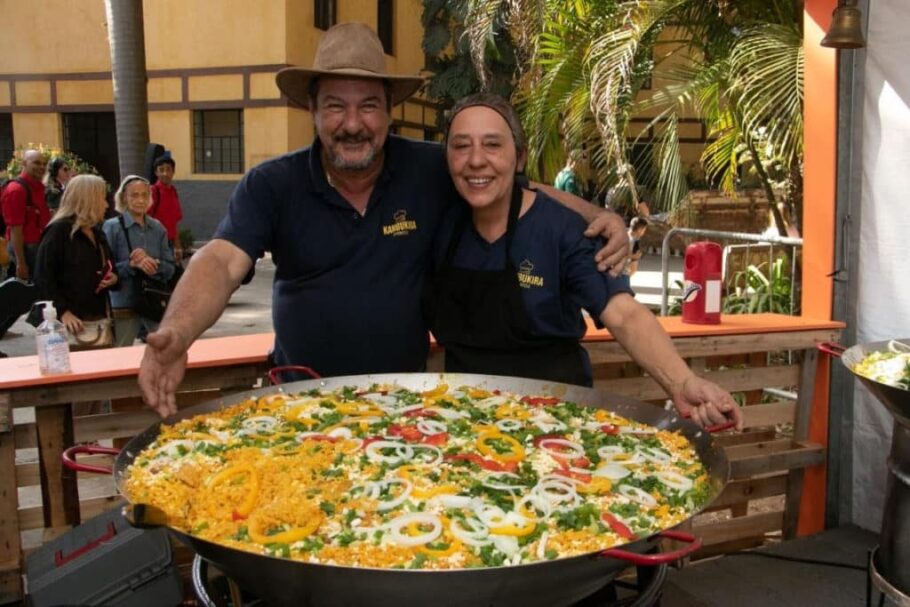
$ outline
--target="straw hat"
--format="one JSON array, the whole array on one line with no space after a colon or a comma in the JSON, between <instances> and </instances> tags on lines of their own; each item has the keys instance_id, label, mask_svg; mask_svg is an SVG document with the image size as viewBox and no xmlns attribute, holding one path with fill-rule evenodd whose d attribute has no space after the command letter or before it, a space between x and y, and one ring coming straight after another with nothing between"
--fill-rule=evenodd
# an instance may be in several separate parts
<instances>
[{"instance_id":1,"label":"straw hat","mask_svg":"<svg viewBox=\"0 0 910 607\"><path fill-rule=\"evenodd\" d=\"M289 99L307 109L309 103L308 94L310 83L321 76L327 76L381 79L389 83L393 105L400 103L416 92L423 82L420 76L403 76L386 73L384 48L377 35L369 26L359 23L341 23L327 30L317 48L312 68L292 67L284 68L277 73L276 80L278 87Z\"/></svg>"}]
</instances>

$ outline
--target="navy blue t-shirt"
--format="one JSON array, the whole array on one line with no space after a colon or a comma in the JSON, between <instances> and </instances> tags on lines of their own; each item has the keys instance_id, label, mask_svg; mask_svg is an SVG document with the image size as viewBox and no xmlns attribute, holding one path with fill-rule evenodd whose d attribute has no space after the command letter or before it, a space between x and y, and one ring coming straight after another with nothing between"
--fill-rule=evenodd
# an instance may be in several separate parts
<instances>
[{"instance_id":1,"label":"navy blue t-shirt","mask_svg":"<svg viewBox=\"0 0 910 607\"><path fill-rule=\"evenodd\" d=\"M273 289L273 322L276 334L275 355L277 363L308 365L324 376L386 372L406 372L423 370L428 352L428 334L420 307L421 295L432 260L432 244L444 212L451 206L454 192L440 145L390 136L386 142L384 166L363 217L327 183L321 162L319 140L312 146L265 162L247 173L232 194L227 213L213 237L230 241L256 260L269 250L277 269Z\"/></svg>"},{"instance_id":2,"label":"navy blue t-shirt","mask_svg":"<svg viewBox=\"0 0 910 607\"><path fill-rule=\"evenodd\" d=\"M610 299L619 292L633 294L628 276L613 277L598 271L594 259L595 252L603 245L602 240L586 238L583 234L587 225L582 217L543 193L537 192L534 203L518 221L511 248L511 259L517 270L524 302L533 333L541 337L575 339L579 340L585 335L586 327L581 310L586 310L600 327L599 317ZM457 214L467 214L467 225L452 262L458 268L480 270L501 270L505 262L505 235L490 244L475 230L470 219L470 211L465 203L461 203L448 214L453 217ZM435 248L435 261L440 264L445 256L456 220L446 219L443 234Z\"/></svg>"}]
</instances>

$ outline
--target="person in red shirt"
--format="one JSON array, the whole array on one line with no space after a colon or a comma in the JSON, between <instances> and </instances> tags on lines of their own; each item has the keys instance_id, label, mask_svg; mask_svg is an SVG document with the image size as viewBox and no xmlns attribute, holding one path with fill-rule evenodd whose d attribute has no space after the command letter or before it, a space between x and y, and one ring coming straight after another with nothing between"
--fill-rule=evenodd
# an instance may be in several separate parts
<instances>
[{"instance_id":1,"label":"person in red shirt","mask_svg":"<svg viewBox=\"0 0 910 607\"><path fill-rule=\"evenodd\" d=\"M17 278L27 281L31 280L41 236L50 219L50 213L45 200L45 188L42 182L47 166L47 161L40 151L31 149L23 154L23 169L19 177L6 185L0 198L0 206L7 229L6 236L9 242L10 254L16 266L15 274Z\"/></svg>"},{"instance_id":2,"label":"person in red shirt","mask_svg":"<svg viewBox=\"0 0 910 607\"><path fill-rule=\"evenodd\" d=\"M148 215L160 221L166 229L168 242L173 252L177 263L181 262L183 253L178 236L178 224L183 216L178 194L172 183L175 169L175 162L169 152L165 153L154 160L153 167L157 181L151 186L152 203L148 211Z\"/></svg>"}]
</instances>

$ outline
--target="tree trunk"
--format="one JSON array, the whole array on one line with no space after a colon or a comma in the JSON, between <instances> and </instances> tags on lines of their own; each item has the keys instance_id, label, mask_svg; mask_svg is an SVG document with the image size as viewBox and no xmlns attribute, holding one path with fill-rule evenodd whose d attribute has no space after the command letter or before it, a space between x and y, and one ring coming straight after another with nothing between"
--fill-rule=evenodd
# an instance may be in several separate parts
<instances>
[{"instance_id":1,"label":"tree trunk","mask_svg":"<svg viewBox=\"0 0 910 607\"><path fill-rule=\"evenodd\" d=\"M131 174L144 175L145 154L149 141L147 86L144 33L143 6L142 0L105 0L111 58L116 128L120 172L123 177Z\"/></svg>"}]
</instances>

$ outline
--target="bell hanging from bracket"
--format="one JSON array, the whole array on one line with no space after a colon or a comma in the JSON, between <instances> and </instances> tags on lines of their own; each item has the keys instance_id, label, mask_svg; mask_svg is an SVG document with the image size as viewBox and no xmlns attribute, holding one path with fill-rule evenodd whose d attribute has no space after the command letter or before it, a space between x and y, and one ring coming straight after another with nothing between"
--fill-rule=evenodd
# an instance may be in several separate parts
<instances>
[{"instance_id":1,"label":"bell hanging from bracket","mask_svg":"<svg viewBox=\"0 0 910 607\"><path fill-rule=\"evenodd\" d=\"M840 0L838 7L834 11L832 21L828 31L820 44L824 47L839 49L854 49L863 48L867 45L863 34L862 11L856 5L856 0Z\"/></svg>"}]
</instances>

